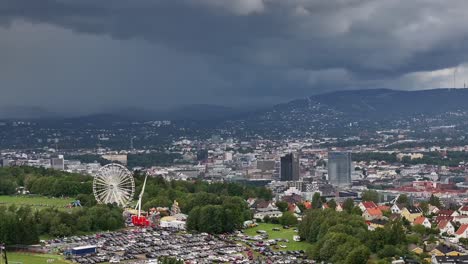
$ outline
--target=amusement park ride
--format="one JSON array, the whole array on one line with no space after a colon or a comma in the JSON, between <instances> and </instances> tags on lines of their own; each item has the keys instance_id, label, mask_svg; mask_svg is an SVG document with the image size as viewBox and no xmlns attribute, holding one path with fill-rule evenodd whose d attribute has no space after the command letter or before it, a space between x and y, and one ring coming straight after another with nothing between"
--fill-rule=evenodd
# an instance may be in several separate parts
<instances>
[{"instance_id":1,"label":"amusement park ride","mask_svg":"<svg viewBox=\"0 0 468 264\"><path fill-rule=\"evenodd\" d=\"M94 178L93 183L93 191L96 201L101 204L115 204L121 207L127 207L133 197L135 190L135 186L134 179L131 172L126 168L119 164L112 163L102 167ZM141 192L136 206L134 210L128 209L125 211L132 214L131 219L133 226L146 227L151 226L151 221L142 213L141 209L142 203L142 198L145 190L147 179L146 175Z\"/></svg>"},{"instance_id":2,"label":"amusement park ride","mask_svg":"<svg viewBox=\"0 0 468 264\"><path fill-rule=\"evenodd\" d=\"M147 179L147 175L146 174L145 179L143 185L135 210L138 210L138 214L132 216L132 223L134 226L138 226L145 227L150 226L150 221L144 216L142 216L141 211L142 199L144 192L146 184Z\"/></svg>"}]
</instances>

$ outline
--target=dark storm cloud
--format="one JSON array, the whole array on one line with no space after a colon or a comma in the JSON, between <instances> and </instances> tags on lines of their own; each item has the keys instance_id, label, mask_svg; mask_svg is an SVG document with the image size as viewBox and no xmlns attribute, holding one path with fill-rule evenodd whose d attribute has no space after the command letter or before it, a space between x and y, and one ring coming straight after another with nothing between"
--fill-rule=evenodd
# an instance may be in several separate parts
<instances>
[{"instance_id":1,"label":"dark storm cloud","mask_svg":"<svg viewBox=\"0 0 468 264\"><path fill-rule=\"evenodd\" d=\"M412 73L424 71L430 72L460 65L468 61L468 17L464 14L468 7L468 2L461 0L444 1L436 0L325 0L104 0L2 0L0 4L0 22L7 26L19 19L38 24L51 24L78 32L111 37L117 40L142 39L180 54L190 54L209 64L216 85L210 84L197 88L219 98L230 96L247 97L297 97L334 89L379 87L393 85L418 85L418 80L413 80Z\"/></svg>"}]
</instances>

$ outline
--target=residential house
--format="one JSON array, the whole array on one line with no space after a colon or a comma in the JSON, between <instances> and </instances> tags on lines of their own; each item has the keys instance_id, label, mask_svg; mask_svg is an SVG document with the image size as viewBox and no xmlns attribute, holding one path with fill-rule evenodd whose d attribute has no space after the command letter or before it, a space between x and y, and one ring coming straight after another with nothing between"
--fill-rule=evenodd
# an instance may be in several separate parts
<instances>
[{"instance_id":1,"label":"residential house","mask_svg":"<svg viewBox=\"0 0 468 264\"><path fill-rule=\"evenodd\" d=\"M290 195L286 195L281 198L281 200L289 203L290 204L298 204L303 202L303 199L301 195L296 194L292 194Z\"/></svg>"},{"instance_id":2,"label":"residential house","mask_svg":"<svg viewBox=\"0 0 468 264\"><path fill-rule=\"evenodd\" d=\"M452 217L458 216L460 215L457 211L451 210L440 210L437 215L439 216Z\"/></svg>"},{"instance_id":3,"label":"residential house","mask_svg":"<svg viewBox=\"0 0 468 264\"><path fill-rule=\"evenodd\" d=\"M427 218L423 216L420 216L416 218L412 224L415 225L422 225L427 228L431 228L431 224L428 218Z\"/></svg>"},{"instance_id":4,"label":"residential house","mask_svg":"<svg viewBox=\"0 0 468 264\"><path fill-rule=\"evenodd\" d=\"M437 216L435 220L436 224L437 223L441 221L448 221L452 222L454 219L454 217L448 216Z\"/></svg>"},{"instance_id":5,"label":"residential house","mask_svg":"<svg viewBox=\"0 0 468 264\"><path fill-rule=\"evenodd\" d=\"M431 263L434 264L457 264L468 263L468 255L463 255L459 256L433 256L431 260Z\"/></svg>"},{"instance_id":6,"label":"residential house","mask_svg":"<svg viewBox=\"0 0 468 264\"><path fill-rule=\"evenodd\" d=\"M376 207L374 208L368 208L364 211L362 215L365 220L368 221L376 219L381 219L383 215L382 211L378 208Z\"/></svg>"},{"instance_id":7,"label":"residential house","mask_svg":"<svg viewBox=\"0 0 468 264\"><path fill-rule=\"evenodd\" d=\"M423 253L424 253L424 249L421 247L414 244L409 245L408 247L410 251L415 253L415 254L419 255Z\"/></svg>"},{"instance_id":8,"label":"residential house","mask_svg":"<svg viewBox=\"0 0 468 264\"><path fill-rule=\"evenodd\" d=\"M458 211L459 211L460 215L467 216L468 216L468 205L463 205L465 206L460 207Z\"/></svg>"},{"instance_id":9,"label":"residential house","mask_svg":"<svg viewBox=\"0 0 468 264\"><path fill-rule=\"evenodd\" d=\"M429 205L429 208L428 213L430 214L434 214L434 215L438 214L438 213L440 210L437 206Z\"/></svg>"},{"instance_id":10,"label":"residential house","mask_svg":"<svg viewBox=\"0 0 468 264\"><path fill-rule=\"evenodd\" d=\"M372 208L376 208L378 207L377 204L376 204L372 201L363 201L358 204L358 206L361 210L363 212L367 210L368 209Z\"/></svg>"},{"instance_id":11,"label":"residential house","mask_svg":"<svg viewBox=\"0 0 468 264\"><path fill-rule=\"evenodd\" d=\"M459 227L459 228L455 233L456 240L459 240L461 238L468 238L468 224L464 224Z\"/></svg>"},{"instance_id":12,"label":"residential house","mask_svg":"<svg viewBox=\"0 0 468 264\"><path fill-rule=\"evenodd\" d=\"M402 209L404 210L401 211L401 215L411 223L418 217L422 216L423 214L422 209L418 207L413 206L409 206Z\"/></svg>"},{"instance_id":13,"label":"residential house","mask_svg":"<svg viewBox=\"0 0 468 264\"><path fill-rule=\"evenodd\" d=\"M389 223L388 222L387 220L381 219L372 219L374 220L366 221L366 223L368 226L368 230L373 231L377 228L384 228L385 224Z\"/></svg>"},{"instance_id":14,"label":"residential house","mask_svg":"<svg viewBox=\"0 0 468 264\"><path fill-rule=\"evenodd\" d=\"M307 200L303 202L304 207L307 209L311 209L312 207L312 203L309 201Z\"/></svg>"},{"instance_id":15,"label":"residential house","mask_svg":"<svg viewBox=\"0 0 468 264\"><path fill-rule=\"evenodd\" d=\"M296 214L301 214L301 210L300 210L299 206L298 206L295 204L288 204L288 211Z\"/></svg>"},{"instance_id":16,"label":"residential house","mask_svg":"<svg viewBox=\"0 0 468 264\"><path fill-rule=\"evenodd\" d=\"M440 230L440 234L447 233L449 235L453 235L455 233L455 229L453 225L450 221L446 220L443 220L438 223L438 229Z\"/></svg>"},{"instance_id":17,"label":"residential house","mask_svg":"<svg viewBox=\"0 0 468 264\"><path fill-rule=\"evenodd\" d=\"M435 256L457 256L461 255L461 253L455 249L449 246L442 244L439 245L431 251L429 253L430 255Z\"/></svg>"},{"instance_id":18,"label":"residential house","mask_svg":"<svg viewBox=\"0 0 468 264\"><path fill-rule=\"evenodd\" d=\"M335 209L337 212L341 212L345 209L343 209L343 204L341 203L337 203L337 205Z\"/></svg>"},{"instance_id":19,"label":"residential house","mask_svg":"<svg viewBox=\"0 0 468 264\"><path fill-rule=\"evenodd\" d=\"M458 212L451 210L441 210L437 213L436 222L439 222L443 220L453 221L455 216L457 216L459 215Z\"/></svg>"},{"instance_id":20,"label":"residential house","mask_svg":"<svg viewBox=\"0 0 468 264\"><path fill-rule=\"evenodd\" d=\"M249 207L253 206L255 203L256 199L254 198L249 198L246 200Z\"/></svg>"},{"instance_id":21,"label":"residential house","mask_svg":"<svg viewBox=\"0 0 468 264\"><path fill-rule=\"evenodd\" d=\"M393 221L398 220L402 219L401 218L401 215L399 214L391 214L389 218L389 220Z\"/></svg>"},{"instance_id":22,"label":"residential house","mask_svg":"<svg viewBox=\"0 0 468 264\"><path fill-rule=\"evenodd\" d=\"M461 224L468 224L468 216L464 215L461 215L453 217L453 221L456 222L460 223Z\"/></svg>"},{"instance_id":23,"label":"residential house","mask_svg":"<svg viewBox=\"0 0 468 264\"><path fill-rule=\"evenodd\" d=\"M254 218L257 219L263 219L268 216L269 218L273 217L277 218L282 216L282 212L278 209L274 203L270 201L259 200L255 202L253 206L254 210Z\"/></svg>"},{"instance_id":24,"label":"residential house","mask_svg":"<svg viewBox=\"0 0 468 264\"><path fill-rule=\"evenodd\" d=\"M401 214L401 213L404 208L404 206L400 205L395 203L391 208L392 215L393 214Z\"/></svg>"},{"instance_id":25,"label":"residential house","mask_svg":"<svg viewBox=\"0 0 468 264\"><path fill-rule=\"evenodd\" d=\"M378 208L383 212L385 212L390 211L390 207L386 205L379 205Z\"/></svg>"}]
</instances>

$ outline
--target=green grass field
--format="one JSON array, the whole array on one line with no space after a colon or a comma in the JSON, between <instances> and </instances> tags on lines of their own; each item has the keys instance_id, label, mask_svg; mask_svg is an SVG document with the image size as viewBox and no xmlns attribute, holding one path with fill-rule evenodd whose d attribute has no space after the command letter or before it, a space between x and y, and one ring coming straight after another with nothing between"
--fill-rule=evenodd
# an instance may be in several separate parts
<instances>
[{"instance_id":1,"label":"green grass field","mask_svg":"<svg viewBox=\"0 0 468 264\"><path fill-rule=\"evenodd\" d=\"M49 207L64 208L74 200L71 198L61 199L63 198L51 198L40 196L29 196L25 195L19 196L8 196L2 195L0 198L0 205L4 205L8 206L14 204L19 206L24 205L28 205L35 208L40 209Z\"/></svg>"},{"instance_id":2,"label":"green grass field","mask_svg":"<svg viewBox=\"0 0 468 264\"><path fill-rule=\"evenodd\" d=\"M53 259L53 261L49 263L54 264L67 264L72 263L65 260L60 256L58 255L42 254L38 254L20 253L12 252L7 254L8 259L9 263L13 263L12 262L16 263L31 264L48 264L47 260L52 259Z\"/></svg>"},{"instance_id":3,"label":"green grass field","mask_svg":"<svg viewBox=\"0 0 468 264\"><path fill-rule=\"evenodd\" d=\"M20 206L28 205L32 207L39 210L46 208L56 208L62 210L68 210L67 206L75 199L71 198L50 198L42 196L36 196L20 195L16 196L0 195L0 206L4 205L5 206L9 206L13 204Z\"/></svg>"},{"instance_id":4,"label":"green grass field","mask_svg":"<svg viewBox=\"0 0 468 264\"><path fill-rule=\"evenodd\" d=\"M255 232L258 230L265 230L268 234L270 239L275 239L280 238L289 240L289 242L279 242L278 245L286 245L286 248L281 248L278 250L305 250L311 245L308 243L303 241L299 242L294 241L293 238L294 235L298 235L298 233L294 231L294 228L292 227L288 229L283 229L281 225L275 224L264 223L260 223L257 227L249 228L244 231L246 235L252 236L259 235ZM280 228L280 231L273 231L272 228Z\"/></svg>"}]
</instances>

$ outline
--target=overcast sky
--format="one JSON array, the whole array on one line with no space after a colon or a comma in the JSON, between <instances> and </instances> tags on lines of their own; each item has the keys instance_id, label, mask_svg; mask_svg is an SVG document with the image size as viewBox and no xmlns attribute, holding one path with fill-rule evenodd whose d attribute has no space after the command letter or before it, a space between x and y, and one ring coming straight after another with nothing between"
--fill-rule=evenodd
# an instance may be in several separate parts
<instances>
[{"instance_id":1,"label":"overcast sky","mask_svg":"<svg viewBox=\"0 0 468 264\"><path fill-rule=\"evenodd\" d=\"M453 72L458 69L456 86L462 87L468 79L468 15L468 0L184 0L1 0L0 8L0 105L4 107L35 106L54 111L88 113L118 108L139 107L154 109L196 103L219 104L233 106L276 103L334 90L374 88L387 88L413 90L453 86Z\"/></svg>"}]
</instances>

